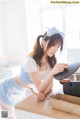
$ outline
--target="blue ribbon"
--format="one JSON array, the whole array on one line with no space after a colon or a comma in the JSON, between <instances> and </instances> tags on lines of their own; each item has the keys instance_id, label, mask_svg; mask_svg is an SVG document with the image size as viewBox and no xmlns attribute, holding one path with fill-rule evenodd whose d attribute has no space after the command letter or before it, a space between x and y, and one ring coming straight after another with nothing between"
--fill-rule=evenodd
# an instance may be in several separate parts
<instances>
[{"instance_id":1,"label":"blue ribbon","mask_svg":"<svg viewBox=\"0 0 80 119\"><path fill-rule=\"evenodd\" d=\"M50 28L48 28L47 32L47 36L51 36L58 33L62 36L63 40L65 35L65 34L54 27Z\"/></svg>"}]
</instances>

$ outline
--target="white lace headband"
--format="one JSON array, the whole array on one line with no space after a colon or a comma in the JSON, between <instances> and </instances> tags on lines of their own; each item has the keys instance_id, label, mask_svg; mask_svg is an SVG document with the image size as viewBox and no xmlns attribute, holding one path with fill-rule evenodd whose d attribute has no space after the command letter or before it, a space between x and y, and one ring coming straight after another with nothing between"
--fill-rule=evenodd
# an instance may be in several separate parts
<instances>
[{"instance_id":1,"label":"white lace headband","mask_svg":"<svg viewBox=\"0 0 80 119\"><path fill-rule=\"evenodd\" d=\"M50 28L48 28L47 33L46 37L47 36L51 36L55 34L59 33L62 37L64 40L64 36L65 36L63 32L60 31L54 27Z\"/></svg>"}]
</instances>

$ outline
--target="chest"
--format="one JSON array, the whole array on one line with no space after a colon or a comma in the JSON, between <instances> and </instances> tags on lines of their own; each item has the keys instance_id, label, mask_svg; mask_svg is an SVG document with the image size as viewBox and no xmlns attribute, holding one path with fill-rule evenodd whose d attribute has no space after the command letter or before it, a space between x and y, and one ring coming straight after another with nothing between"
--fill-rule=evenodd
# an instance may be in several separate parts
<instances>
[{"instance_id":1,"label":"chest","mask_svg":"<svg viewBox=\"0 0 80 119\"><path fill-rule=\"evenodd\" d=\"M41 81L42 80L46 79L51 69L52 68L48 65L44 66L44 64L42 67L38 67L38 71L40 76Z\"/></svg>"}]
</instances>

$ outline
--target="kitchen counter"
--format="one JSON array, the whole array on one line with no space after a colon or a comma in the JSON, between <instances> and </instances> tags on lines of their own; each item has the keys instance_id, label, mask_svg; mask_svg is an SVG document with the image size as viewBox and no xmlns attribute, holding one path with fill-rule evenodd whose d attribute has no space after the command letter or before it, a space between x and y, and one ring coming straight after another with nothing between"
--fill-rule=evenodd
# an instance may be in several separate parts
<instances>
[{"instance_id":1,"label":"kitchen counter","mask_svg":"<svg viewBox=\"0 0 80 119\"><path fill-rule=\"evenodd\" d=\"M16 106L17 109L22 110L29 112L35 113L40 115L44 115L45 116L54 118L59 119L80 119L80 117L75 115L72 115L72 114L59 111L52 109L49 103L50 101L50 94L51 96L53 92L51 92L46 98L44 101L38 102L35 97L34 94L33 94L23 101L17 105Z\"/></svg>"}]
</instances>

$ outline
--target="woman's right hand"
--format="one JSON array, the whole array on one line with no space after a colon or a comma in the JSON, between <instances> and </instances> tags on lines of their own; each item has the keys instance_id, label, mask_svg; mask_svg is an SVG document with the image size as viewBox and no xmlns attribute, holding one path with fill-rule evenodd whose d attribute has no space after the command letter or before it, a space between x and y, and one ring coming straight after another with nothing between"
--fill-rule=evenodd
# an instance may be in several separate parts
<instances>
[{"instance_id":1,"label":"woman's right hand","mask_svg":"<svg viewBox=\"0 0 80 119\"><path fill-rule=\"evenodd\" d=\"M39 93L36 95L37 100L40 101L44 100L46 96L45 95L45 94L41 92L37 92Z\"/></svg>"},{"instance_id":2,"label":"woman's right hand","mask_svg":"<svg viewBox=\"0 0 80 119\"><path fill-rule=\"evenodd\" d=\"M64 71L64 70L68 68L68 64L64 63L58 63L57 65L56 63L54 67L53 67L51 71L52 71L53 75L55 75L59 73Z\"/></svg>"}]
</instances>

